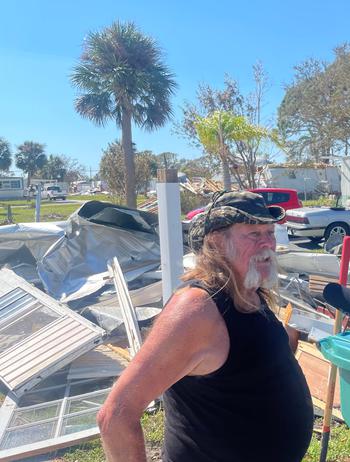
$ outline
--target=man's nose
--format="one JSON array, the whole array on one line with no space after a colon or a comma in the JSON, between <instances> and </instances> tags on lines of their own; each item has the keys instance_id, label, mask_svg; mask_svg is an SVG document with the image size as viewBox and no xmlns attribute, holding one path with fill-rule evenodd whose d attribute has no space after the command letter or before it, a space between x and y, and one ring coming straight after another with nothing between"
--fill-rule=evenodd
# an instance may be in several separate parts
<instances>
[{"instance_id":1,"label":"man's nose","mask_svg":"<svg viewBox=\"0 0 350 462\"><path fill-rule=\"evenodd\" d=\"M263 235L260 240L260 247L262 248L266 248L274 250L276 246L276 239L274 234L269 234L271 233L264 235Z\"/></svg>"}]
</instances>

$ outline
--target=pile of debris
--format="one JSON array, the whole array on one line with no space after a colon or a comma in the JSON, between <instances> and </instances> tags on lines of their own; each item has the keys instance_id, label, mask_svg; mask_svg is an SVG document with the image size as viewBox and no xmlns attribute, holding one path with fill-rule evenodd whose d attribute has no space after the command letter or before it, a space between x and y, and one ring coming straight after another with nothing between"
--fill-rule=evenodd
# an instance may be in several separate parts
<instances>
[{"instance_id":1,"label":"pile of debris","mask_svg":"<svg viewBox=\"0 0 350 462\"><path fill-rule=\"evenodd\" d=\"M185 182L180 182L179 184L180 190L189 192L197 196L201 196L209 201L209 197L215 192L224 190L223 182L219 181L215 181L210 179L202 178L197 179L199 180L193 181L188 180ZM156 196L150 198L139 204L138 208L141 210L156 213L158 213L158 202ZM232 190L238 190L233 187Z\"/></svg>"},{"instance_id":2,"label":"pile of debris","mask_svg":"<svg viewBox=\"0 0 350 462\"><path fill-rule=\"evenodd\" d=\"M96 415L114 382L139 348L143 336L162 308L162 287L159 274L160 254L156 215L99 202L88 202L72 215L66 223L14 225L1 228L0 253L0 391L5 397L0 410L0 461L13 461L79 443L97 436Z\"/></svg>"}]
</instances>

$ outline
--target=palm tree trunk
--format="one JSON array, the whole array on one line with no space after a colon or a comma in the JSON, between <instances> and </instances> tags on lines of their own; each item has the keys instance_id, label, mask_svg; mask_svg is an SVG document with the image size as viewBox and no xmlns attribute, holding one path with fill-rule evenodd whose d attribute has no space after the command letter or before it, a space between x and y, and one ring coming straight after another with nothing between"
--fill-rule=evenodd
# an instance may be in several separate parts
<instances>
[{"instance_id":1,"label":"palm tree trunk","mask_svg":"<svg viewBox=\"0 0 350 462\"><path fill-rule=\"evenodd\" d=\"M136 208L136 190L135 173L134 154L132 144L131 119L131 115L129 111L123 109L122 115L122 119L121 123L122 129L122 144L124 156L125 169L126 173L126 198L127 206L131 208Z\"/></svg>"},{"instance_id":2,"label":"palm tree trunk","mask_svg":"<svg viewBox=\"0 0 350 462\"><path fill-rule=\"evenodd\" d=\"M224 189L228 191L232 190L231 189L231 178L228 160L226 156L225 156L221 159L222 163L222 169L223 181Z\"/></svg>"}]
</instances>

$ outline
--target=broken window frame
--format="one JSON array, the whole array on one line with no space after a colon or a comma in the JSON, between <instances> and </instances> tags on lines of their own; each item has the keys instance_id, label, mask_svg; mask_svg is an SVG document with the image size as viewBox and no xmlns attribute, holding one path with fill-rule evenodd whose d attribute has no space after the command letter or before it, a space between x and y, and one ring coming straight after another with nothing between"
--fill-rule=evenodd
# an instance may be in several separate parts
<instances>
[{"instance_id":1,"label":"broken window frame","mask_svg":"<svg viewBox=\"0 0 350 462\"><path fill-rule=\"evenodd\" d=\"M105 331L34 287L8 269L2 268L1 273L2 292L0 298L0 314L3 309L3 315L0 319L0 331L8 328L15 323L44 307L47 311L58 315L56 319L51 320L48 324L40 327L37 331L29 332L27 337L20 339L10 346L6 347L0 354L0 364L2 368L0 372L0 380L7 388L18 396L31 389L44 378L68 364L83 353L87 352L102 342L105 336ZM28 357L25 353L27 348L32 347L34 364L38 357L40 350L36 351L35 346L41 342L41 350L45 344L47 334L52 336L51 351L56 350L53 356L45 360L45 365L37 364L29 368ZM79 337L75 337L75 348L71 348L71 344L66 338L66 345L59 356L57 350L58 346L63 347L61 337L68 334L74 321L75 331L79 330ZM16 358L16 365L20 371L20 364L25 364L25 369L23 375L17 375L12 383L7 377L13 377L14 358ZM61 323L66 324L59 336L54 327ZM6 313L6 308L14 304L10 311ZM82 335L86 330L86 336Z\"/></svg>"},{"instance_id":2,"label":"broken window frame","mask_svg":"<svg viewBox=\"0 0 350 462\"><path fill-rule=\"evenodd\" d=\"M102 405L101 404L86 410L78 411L71 413L67 412L69 403L73 400L91 400L96 396L103 395L107 396L112 387L105 388L91 392L73 396L69 396L71 386L81 383L96 382L88 378L83 380L73 381L67 383L63 398L38 404L21 407L17 407L18 399L12 392L7 396L0 410L0 459L2 462L9 461L14 461L22 458L73 445L99 435L99 430L96 424L91 428L75 432L62 434L62 430L64 427L64 421L68 418L88 415L95 411L95 416ZM32 443L5 449L1 447L10 430L27 428L51 422L56 422L54 427L55 435L51 438L46 439ZM16 416L15 412L43 409L56 404L60 405L57 416L39 420L24 424L11 426L11 422ZM41 392L40 388L36 391Z\"/></svg>"},{"instance_id":3,"label":"broken window frame","mask_svg":"<svg viewBox=\"0 0 350 462\"><path fill-rule=\"evenodd\" d=\"M14 448L0 450L0 458L1 462L12 462L22 458L53 451L57 449L71 446L91 439L99 435L99 430L96 424L93 428L57 436L52 438L29 444L14 447ZM13 417L16 410L21 410L30 408L35 409L51 405L55 402L61 402L59 417L47 419L49 421L57 420L56 434L60 433L63 427L63 423L67 416L64 412L68 400L72 398L68 396L72 386L81 383L91 382L90 378L80 380L68 381L67 384L64 397L57 400L47 402L21 408L17 407L18 399L14 393L10 392L7 396L0 410L0 446L9 429L8 425ZM132 354L136 354L141 344L141 339L140 332L135 313L125 281L124 277L120 269L118 260L115 257L109 267L118 291L118 296L120 304L123 308L123 312L124 322L127 327L128 332L128 336L132 341L129 346ZM74 399L84 397L89 398L104 393L108 394L112 387L109 387L104 389L75 396ZM84 411L79 411L73 414L68 414L69 417L74 416L91 414L91 409ZM58 385L45 388L53 389L61 387L63 385ZM95 409L97 415L97 413L101 405ZM41 391L45 390L44 386Z\"/></svg>"}]
</instances>

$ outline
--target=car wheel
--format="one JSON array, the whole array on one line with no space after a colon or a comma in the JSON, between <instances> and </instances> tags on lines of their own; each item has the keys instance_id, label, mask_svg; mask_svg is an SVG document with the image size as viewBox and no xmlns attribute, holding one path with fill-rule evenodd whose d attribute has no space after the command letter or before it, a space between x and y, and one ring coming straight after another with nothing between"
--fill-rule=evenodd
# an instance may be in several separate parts
<instances>
[{"instance_id":1,"label":"car wheel","mask_svg":"<svg viewBox=\"0 0 350 462\"><path fill-rule=\"evenodd\" d=\"M332 223L326 228L324 236L326 241L332 236L335 235L339 235L342 237L346 237L344 236L350 235L350 230L349 226L345 223L341 222L336 222Z\"/></svg>"}]
</instances>

